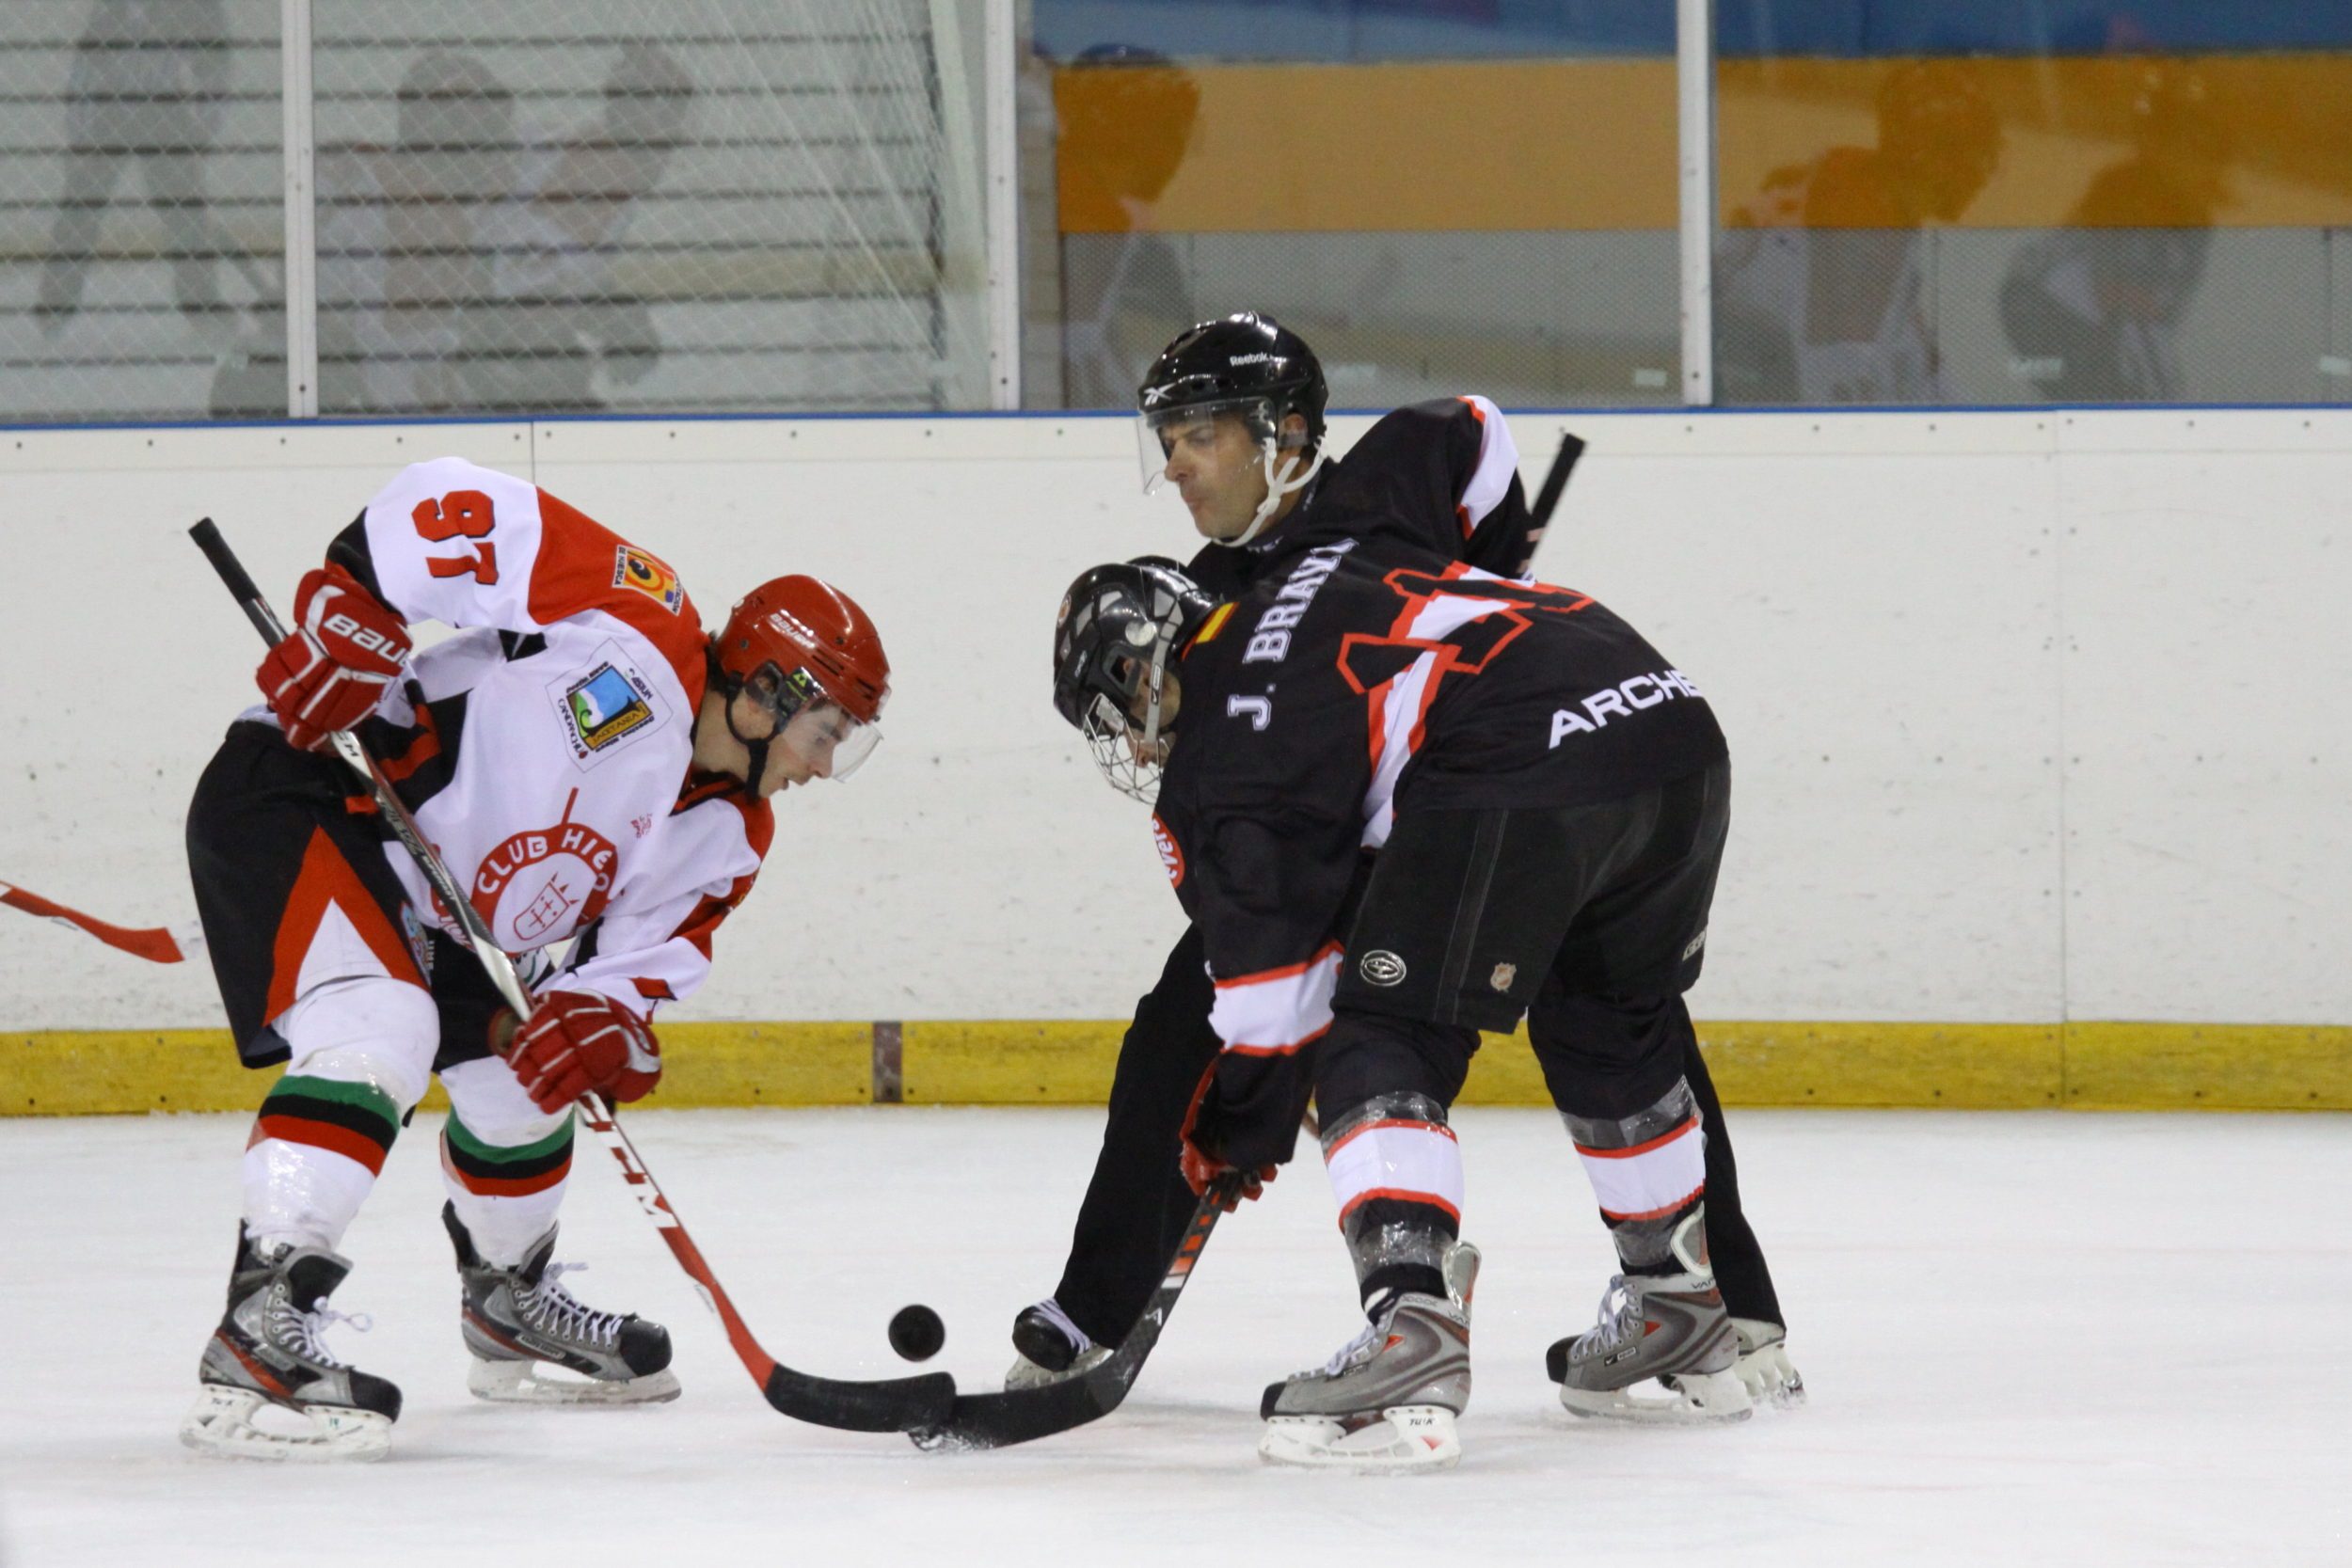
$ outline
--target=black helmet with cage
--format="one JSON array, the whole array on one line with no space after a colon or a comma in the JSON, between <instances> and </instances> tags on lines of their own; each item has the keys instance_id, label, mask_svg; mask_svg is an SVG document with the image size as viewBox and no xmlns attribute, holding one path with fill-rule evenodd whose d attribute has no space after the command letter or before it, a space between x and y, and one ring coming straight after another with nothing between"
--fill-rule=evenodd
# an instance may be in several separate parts
<instances>
[{"instance_id":1,"label":"black helmet with cage","mask_svg":"<svg viewBox=\"0 0 2352 1568\"><path fill-rule=\"evenodd\" d=\"M1189 326L1164 348L1146 372L1137 392L1140 458L1147 495L1161 482L1169 447L1168 428L1179 422L1228 414L1240 418L1261 445L1269 494L1247 531L1231 544L1245 544L1261 532L1285 496L1304 487L1324 461L1325 411L1329 392L1318 359L1302 338L1262 312L1245 311ZM1302 431L1284 431L1284 420L1293 413L1300 417Z\"/></svg>"},{"instance_id":2,"label":"black helmet with cage","mask_svg":"<svg viewBox=\"0 0 2352 1568\"><path fill-rule=\"evenodd\" d=\"M1083 735L1097 766L1115 788L1148 804L1155 798L1159 774L1173 735L1174 707L1168 701L1167 673L1220 603L1169 560L1149 557L1090 568L1073 582L1060 604L1055 637L1054 701L1058 713Z\"/></svg>"}]
</instances>

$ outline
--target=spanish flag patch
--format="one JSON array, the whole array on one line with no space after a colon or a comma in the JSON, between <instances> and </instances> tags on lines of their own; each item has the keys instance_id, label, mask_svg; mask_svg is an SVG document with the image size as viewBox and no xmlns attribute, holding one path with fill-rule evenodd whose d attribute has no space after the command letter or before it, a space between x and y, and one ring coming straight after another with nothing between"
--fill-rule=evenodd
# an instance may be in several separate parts
<instances>
[{"instance_id":1,"label":"spanish flag patch","mask_svg":"<svg viewBox=\"0 0 2352 1568\"><path fill-rule=\"evenodd\" d=\"M1213 641L1231 618L1235 607L1234 602L1229 601L1218 606L1206 619L1187 648L1196 647Z\"/></svg>"}]
</instances>

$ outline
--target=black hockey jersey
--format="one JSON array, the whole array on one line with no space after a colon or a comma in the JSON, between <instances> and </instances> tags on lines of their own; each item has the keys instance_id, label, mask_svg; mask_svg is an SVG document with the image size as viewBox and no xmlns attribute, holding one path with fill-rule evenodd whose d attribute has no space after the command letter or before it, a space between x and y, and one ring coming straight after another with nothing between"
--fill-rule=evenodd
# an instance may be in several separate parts
<instances>
[{"instance_id":1,"label":"black hockey jersey","mask_svg":"<svg viewBox=\"0 0 2352 1568\"><path fill-rule=\"evenodd\" d=\"M1161 784L1154 827L1164 863L1189 916L1201 927L1216 992L1211 1021L1228 1051L1284 1053L1327 1028L1343 932L1339 924L1362 853L1385 843L1397 811L1570 806L1618 798L1699 771L1727 755L1724 737L1700 689L1623 621L1586 594L1407 552L1375 562L1350 539L1311 547L1212 614L1182 658L1175 740Z\"/></svg>"},{"instance_id":2,"label":"black hockey jersey","mask_svg":"<svg viewBox=\"0 0 2352 1568\"><path fill-rule=\"evenodd\" d=\"M1366 555L1385 558L1393 547L1429 552L1509 577L1527 573L1542 531L1534 528L1518 471L1518 454L1506 421L1495 404L1482 396L1464 396L1399 408L1383 417L1347 452L1315 476L1291 515L1263 538L1243 547L1210 544L1196 554L1186 570L1201 585L1219 595L1239 594L1268 568L1304 551L1343 539L1353 540Z\"/></svg>"}]
</instances>

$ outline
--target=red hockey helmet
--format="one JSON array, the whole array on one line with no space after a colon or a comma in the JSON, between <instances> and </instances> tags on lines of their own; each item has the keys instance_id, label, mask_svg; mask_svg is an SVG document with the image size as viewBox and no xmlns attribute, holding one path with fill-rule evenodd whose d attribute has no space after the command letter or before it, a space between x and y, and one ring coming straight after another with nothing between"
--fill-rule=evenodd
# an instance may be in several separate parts
<instances>
[{"instance_id":1,"label":"red hockey helmet","mask_svg":"<svg viewBox=\"0 0 2352 1568\"><path fill-rule=\"evenodd\" d=\"M874 623L855 602L825 582L804 576L788 576L765 582L739 602L711 647L715 681L725 699L729 729L754 751L754 783L763 770L767 745L781 740L824 776L844 779L859 766L881 738L877 721L889 693L889 664ZM738 720L736 697L749 697L753 714L747 724Z\"/></svg>"}]
</instances>

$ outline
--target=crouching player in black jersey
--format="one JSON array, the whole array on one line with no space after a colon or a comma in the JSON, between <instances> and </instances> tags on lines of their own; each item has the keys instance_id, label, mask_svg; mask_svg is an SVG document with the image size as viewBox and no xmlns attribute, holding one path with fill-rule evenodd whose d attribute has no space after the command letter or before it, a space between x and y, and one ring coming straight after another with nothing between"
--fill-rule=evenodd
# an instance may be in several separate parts
<instances>
[{"instance_id":1,"label":"crouching player in black jersey","mask_svg":"<svg viewBox=\"0 0 2352 1568\"><path fill-rule=\"evenodd\" d=\"M1261 1453L1279 1462L1372 1468L1449 1465L1460 1455L1454 1421L1470 1395L1469 1309L1478 1253L1459 1239L1463 1167L1448 1115L1483 1030L1511 1030L1524 1015L1550 1090L1567 1120L1623 1263L1594 1328L1552 1346L1548 1367L1570 1412L1656 1419L1736 1419L1753 1407L1734 1367L1740 1348L1708 1261L1702 1119L1684 1069L1692 1029L1680 996L1697 978L1729 816L1725 741L1698 687L1589 595L1427 559L1416 566L1367 562L1343 539L1307 552L1222 604L1170 563L1147 561L1089 570L1064 599L1056 637L1056 702L1117 784L1159 774L1155 829L1174 888L1200 935L1214 990L1209 1021L1220 1043L1184 1127L1182 1169L1196 1191L1228 1168L1265 1175L1290 1156L1310 1091L1369 1323L1325 1366L1267 1389ZM1379 858L1359 885L1362 850Z\"/></svg>"},{"instance_id":2,"label":"crouching player in black jersey","mask_svg":"<svg viewBox=\"0 0 2352 1568\"><path fill-rule=\"evenodd\" d=\"M1448 398L1395 410L1379 420L1339 460L1327 460L1324 376L1310 345L1268 317L1248 312L1187 328L1152 364L1137 393L1146 486L1178 490L1204 545L1184 572L1211 595L1229 599L1320 546L1348 543L1351 561L1428 566L1431 556L1513 577L1526 574L1540 535L1518 478L1518 454L1502 413L1483 397ZM1101 1150L1077 1216L1068 1258L1054 1294L1018 1314L1010 1386L1085 1370L1120 1342L1142 1308L1192 1213L1194 1198L1172 1160L1192 1092L1221 1046L1210 1019L1213 997L1197 923L1174 945L1156 985L1139 1002L1120 1049ZM1736 1369L1753 1395L1783 1402L1802 1398L1802 1386L1783 1349L1785 1321L1762 1251L1741 1211L1734 1151L1696 1039L1685 1030L1682 1067L1705 1136L1705 1166L1716 1270L1743 1352ZM1370 839L1357 867L1359 880L1374 862Z\"/></svg>"}]
</instances>

